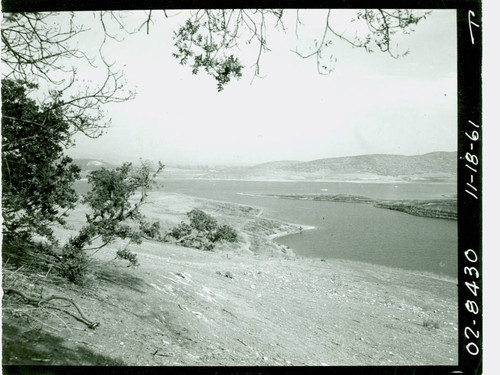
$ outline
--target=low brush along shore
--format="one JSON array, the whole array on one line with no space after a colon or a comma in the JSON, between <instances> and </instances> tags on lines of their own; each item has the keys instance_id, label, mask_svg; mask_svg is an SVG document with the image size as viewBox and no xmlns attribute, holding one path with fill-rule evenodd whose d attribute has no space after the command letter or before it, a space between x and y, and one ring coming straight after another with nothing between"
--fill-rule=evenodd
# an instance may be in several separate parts
<instances>
[{"instance_id":1,"label":"low brush along shore","mask_svg":"<svg viewBox=\"0 0 500 375\"><path fill-rule=\"evenodd\" d=\"M143 210L150 221L159 221L164 230L187 220L186 213L196 207L215 217L219 223L233 226L238 231L239 243L219 243L213 251L205 251L149 240L139 245L130 245L129 249L137 254L140 266L127 268L127 261L113 259L122 244L118 242L93 256L92 277L85 289L56 277L55 272L24 273L5 260L3 288L14 287L31 296L59 295L73 300L90 320L101 323L93 330L77 319L74 307L62 301L56 308L28 305L19 295L7 294L3 300L3 364L56 365L140 365L144 366L197 365L256 365L263 366L306 365L455 365L458 361L457 298L456 280L443 279L438 276L343 260L304 258L294 255L292 251L272 241L271 236L300 230L300 226L267 219L259 210L245 206L158 192L151 194ZM67 228L57 228L57 234L62 241L74 233L84 222L83 207L71 214Z\"/></svg>"}]
</instances>

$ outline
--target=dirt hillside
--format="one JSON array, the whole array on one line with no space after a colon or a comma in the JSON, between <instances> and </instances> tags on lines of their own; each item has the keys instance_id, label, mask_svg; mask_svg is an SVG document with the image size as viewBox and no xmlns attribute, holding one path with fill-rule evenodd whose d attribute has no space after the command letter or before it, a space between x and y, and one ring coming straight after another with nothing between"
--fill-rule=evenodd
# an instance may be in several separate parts
<instances>
[{"instance_id":1,"label":"dirt hillside","mask_svg":"<svg viewBox=\"0 0 500 375\"><path fill-rule=\"evenodd\" d=\"M151 220L159 220L163 228L187 221L186 212L197 207L214 216L220 222L237 228L240 240L237 244L220 244L212 251L204 251L147 240L129 249L138 254L140 267L130 268L124 260L114 260L116 250L123 245L119 242L95 254L92 280L84 290L51 274L27 274L6 264L2 287L21 288L31 296L59 295L74 300L89 319L101 323L96 329L90 329L70 314L77 315L74 307L64 301L52 301L53 308L28 305L20 296L12 294L3 297L3 364L92 365L448 365L457 364L457 283L428 275L355 262L301 258L271 240L270 235L298 230L297 226L266 219L259 209L171 194L154 193L143 210ZM83 210L79 209L71 216L68 228L57 228L58 237L68 238L83 222Z\"/></svg>"}]
</instances>

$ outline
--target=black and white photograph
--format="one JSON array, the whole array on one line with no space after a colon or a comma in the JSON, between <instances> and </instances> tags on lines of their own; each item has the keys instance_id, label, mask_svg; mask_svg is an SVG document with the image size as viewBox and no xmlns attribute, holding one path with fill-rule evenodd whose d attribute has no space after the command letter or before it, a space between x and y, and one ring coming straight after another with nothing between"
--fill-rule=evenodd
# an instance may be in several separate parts
<instances>
[{"instance_id":1,"label":"black and white photograph","mask_svg":"<svg viewBox=\"0 0 500 375\"><path fill-rule=\"evenodd\" d=\"M471 10L440 7L400 9L361 8L60 10L24 11L4 6L1 25L2 170L2 364L6 371L17 366L180 366L257 366L269 369L285 366L348 366L361 374L360 368L421 368L478 373L482 354L481 148L482 134L480 98L473 98L481 57L471 57L481 45L480 2L473 2Z\"/></svg>"}]
</instances>

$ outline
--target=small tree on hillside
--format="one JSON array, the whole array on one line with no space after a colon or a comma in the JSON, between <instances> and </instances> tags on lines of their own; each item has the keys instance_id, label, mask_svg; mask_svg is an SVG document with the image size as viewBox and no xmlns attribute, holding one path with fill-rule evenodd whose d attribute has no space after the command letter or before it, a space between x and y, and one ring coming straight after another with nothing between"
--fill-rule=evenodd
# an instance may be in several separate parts
<instances>
[{"instance_id":1,"label":"small tree on hillside","mask_svg":"<svg viewBox=\"0 0 500 375\"><path fill-rule=\"evenodd\" d=\"M152 188L155 177L164 168L160 162L154 171L151 165L144 163L137 169L133 169L131 163L125 163L121 167L111 170L103 169L91 172L87 178L92 188L84 197L83 202L90 207L91 213L86 215L87 224L81 228L78 234L70 239L63 248L62 260L63 266L63 273L72 281L78 282L84 274L87 268L88 252L97 251L108 245L118 238L125 239L130 239L132 243L142 243L142 231L139 227L143 217L139 209L145 202L148 191ZM134 202L132 198L137 192L139 195ZM127 253L127 259L136 258ZM100 241L98 245L92 246L98 239Z\"/></svg>"}]
</instances>

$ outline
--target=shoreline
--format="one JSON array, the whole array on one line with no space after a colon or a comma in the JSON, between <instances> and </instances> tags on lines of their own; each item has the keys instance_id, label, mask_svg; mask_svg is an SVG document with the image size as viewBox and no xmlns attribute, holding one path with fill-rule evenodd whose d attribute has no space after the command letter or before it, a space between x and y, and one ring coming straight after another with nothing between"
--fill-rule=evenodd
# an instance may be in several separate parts
<instances>
[{"instance_id":1,"label":"shoreline","mask_svg":"<svg viewBox=\"0 0 500 375\"><path fill-rule=\"evenodd\" d=\"M264 209L236 203L206 199L213 201L233 205L249 207L259 210L257 217L263 217L268 220L269 220L292 227L294 229L282 231L271 234L267 236L273 243L280 247L286 247L289 256L291 254L296 259L308 259L314 261L324 261L329 260L334 261L338 261L351 264L373 268L379 268L382 270L387 270L404 273L408 275L412 275L418 277L422 277L456 284L458 281L458 277L444 274L439 274L434 272L414 269L408 269L381 264L343 258L311 256L303 255L297 253L294 248L277 242L277 239L291 235L298 234L303 232L317 229L316 226L296 224L296 223L285 222L278 219L270 218L266 218L265 215ZM355 203L369 204L372 202L357 202ZM259 232L254 235L260 236ZM247 195L243 193L237 193L241 194Z\"/></svg>"},{"instance_id":2,"label":"shoreline","mask_svg":"<svg viewBox=\"0 0 500 375\"><path fill-rule=\"evenodd\" d=\"M169 199L169 197L176 197L193 200L195 202L204 203L209 210L217 209L221 206L230 208L231 212L229 216L239 216L242 208L248 210L244 215L248 215L258 221L262 220L266 222L266 228L246 229L245 231L249 232L254 236L258 238L260 242L264 243L268 240L275 246L281 249L286 249L286 255L291 256L297 259L301 258L314 260L329 259L335 261L339 261L365 265L372 267L388 268L397 271L405 272L412 275L430 278L437 280L443 280L456 283L458 277L422 270L410 269L388 266L386 265L342 258L313 256L302 255L296 252L294 248L275 241L281 238L303 232L317 229L317 226L293 223L275 218L266 217L265 212L265 208L247 204L230 202L216 199L192 196L182 193L171 192L171 193L158 191L151 194L153 198L154 195L161 195L163 199ZM351 203L372 204L374 202L365 202L360 201ZM272 233L265 233L271 229ZM217 218L218 214L212 211ZM246 193L237 193L246 195ZM151 199L154 203L155 199Z\"/></svg>"},{"instance_id":3,"label":"shoreline","mask_svg":"<svg viewBox=\"0 0 500 375\"><path fill-rule=\"evenodd\" d=\"M290 235L302 233L303 231L307 231L317 229L317 227L308 225L303 225L291 223L286 223L287 225L296 226L300 226L296 230L279 232L274 234L269 235L269 238L272 240ZM270 220L274 220L276 219L272 219Z\"/></svg>"},{"instance_id":4,"label":"shoreline","mask_svg":"<svg viewBox=\"0 0 500 375\"><path fill-rule=\"evenodd\" d=\"M47 295L54 294L77 300L85 313L102 324L94 331L84 330L78 321L53 314L34 316L47 324L40 328L40 341L34 342L24 319L12 313L12 307L18 307L19 302L9 297L4 300L4 364L40 364L38 358L45 358L48 365L192 366L307 366L456 365L458 361L458 320L456 287L451 281L425 274L381 265L334 258L322 259L285 252L281 246L273 242L281 234L286 235L315 228L266 218L261 210L249 206L174 193L154 192L142 211L148 220L159 220L164 230L186 219L186 213L195 208L204 210L218 221L232 225L241 237L238 243L220 243L211 251L204 251L171 243L145 239L142 244L130 244L130 250L137 254L140 266L132 269L115 258L116 246L109 246L93 256L95 276L92 292L82 298L81 290L47 274L45 278L25 276L13 267L6 276L7 283L15 282L30 290L43 289ZM76 228L85 223L85 207L80 205L70 214L69 223ZM56 234L59 239L71 236L76 229L57 227ZM79 341L63 326L81 329ZM81 341L88 345L82 350Z\"/></svg>"},{"instance_id":5,"label":"shoreline","mask_svg":"<svg viewBox=\"0 0 500 375\"><path fill-rule=\"evenodd\" d=\"M399 267L395 267L382 264L366 262L360 260L356 260L341 258L329 257L309 256L298 254L294 248L280 243L275 240L291 235L298 234L303 232L317 229L318 227L310 225L303 225L295 223L287 222L274 218L265 217L265 209L260 207L206 198L192 197L199 200L225 204L230 206L247 207L257 211L256 218L260 218L274 222L277 226L282 225L288 226L290 230L283 230L267 235L256 231L252 233L259 237L264 236L271 240L273 244L281 248L285 247L287 251L287 255L291 256L295 259L303 259L313 261L329 261L340 262L362 267L368 267L371 269L378 269L387 272L396 272L405 274L409 276L422 277L455 284L458 282L458 277L444 274L439 274L434 272L414 269L407 269ZM367 204L371 202L355 202ZM237 193L241 195L246 193ZM183 195L189 197L189 195Z\"/></svg>"}]
</instances>

